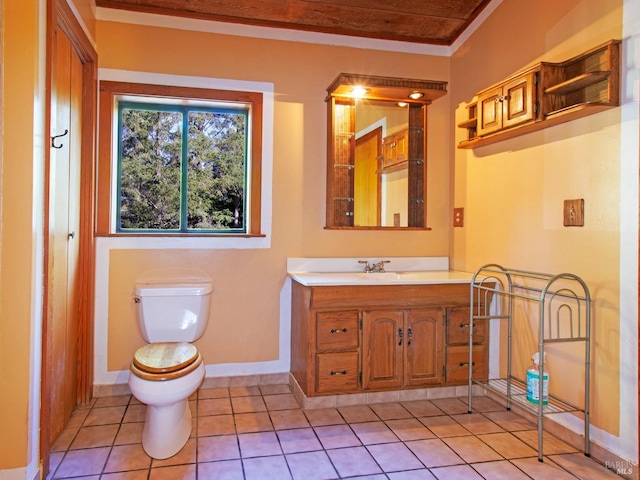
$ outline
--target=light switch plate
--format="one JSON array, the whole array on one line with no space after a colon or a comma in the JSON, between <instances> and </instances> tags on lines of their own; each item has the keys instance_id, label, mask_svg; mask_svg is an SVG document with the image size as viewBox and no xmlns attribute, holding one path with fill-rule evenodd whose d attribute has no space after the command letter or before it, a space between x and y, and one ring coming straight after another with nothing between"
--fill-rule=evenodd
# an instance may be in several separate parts
<instances>
[{"instance_id":1,"label":"light switch plate","mask_svg":"<svg viewBox=\"0 0 640 480\"><path fill-rule=\"evenodd\" d=\"M572 199L570 200L564 200L563 219L563 226L584 226L584 199Z\"/></svg>"},{"instance_id":2,"label":"light switch plate","mask_svg":"<svg viewBox=\"0 0 640 480\"><path fill-rule=\"evenodd\" d=\"M463 227L464 225L464 208L460 207L461 208L454 208L453 211L453 226L456 227Z\"/></svg>"}]
</instances>

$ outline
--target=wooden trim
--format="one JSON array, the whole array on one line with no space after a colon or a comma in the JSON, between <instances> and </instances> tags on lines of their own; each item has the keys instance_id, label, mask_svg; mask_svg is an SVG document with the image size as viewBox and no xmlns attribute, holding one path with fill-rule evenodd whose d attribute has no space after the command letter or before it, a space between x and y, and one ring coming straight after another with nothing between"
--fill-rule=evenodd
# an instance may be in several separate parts
<instances>
[{"instance_id":1,"label":"wooden trim","mask_svg":"<svg viewBox=\"0 0 640 480\"><path fill-rule=\"evenodd\" d=\"M247 224L247 236L261 236L262 174L262 149L263 93L253 92L209 89L110 81L99 81L100 127L98 134L97 198L96 236L112 235L111 227L112 209L113 205L112 198L113 166L112 137L115 102L118 95L132 95L183 98L217 101L242 102L251 105L251 125L249 179L250 196L249 213L250 217ZM225 234L211 234L210 236L228 236Z\"/></svg>"},{"instance_id":2,"label":"wooden trim","mask_svg":"<svg viewBox=\"0 0 640 480\"><path fill-rule=\"evenodd\" d=\"M44 168L44 202L43 225L43 294L41 354L40 433L39 443L42 468L41 478L46 478L49 472L50 458L51 414L51 396L50 353L51 347L50 342L49 301L49 284L46 279L50 278L49 273L49 202L50 188L48 180L50 176L50 149L44 149L45 153ZM45 95L46 100L45 109L45 132L51 132L51 112L52 84L53 66L55 62L55 44L54 40L56 25L55 6L59 2L55 0L47 0L46 37L46 72Z\"/></svg>"},{"instance_id":3,"label":"wooden trim","mask_svg":"<svg viewBox=\"0 0 640 480\"><path fill-rule=\"evenodd\" d=\"M327 140L326 145L327 151L326 174L326 196L325 203L326 227L331 227L335 225L335 220L333 200L334 196L333 166L334 158L334 154L333 150L334 146L334 134L335 134L333 118L333 111L335 100L333 97L326 99L327 109Z\"/></svg>"},{"instance_id":4,"label":"wooden trim","mask_svg":"<svg viewBox=\"0 0 640 480\"><path fill-rule=\"evenodd\" d=\"M263 157L262 153L263 137L262 126L263 110L262 95L259 102L252 101L252 117L250 163L251 174L250 181L250 204L249 215L250 227L248 233L252 235L257 235L261 234L262 182L262 167Z\"/></svg>"},{"instance_id":5,"label":"wooden trim","mask_svg":"<svg viewBox=\"0 0 640 480\"><path fill-rule=\"evenodd\" d=\"M50 132L51 126L52 76L55 59L53 41L56 29L64 32L82 63L82 90L81 148L80 241L78 270L80 274L77 309L79 322L78 329L78 373L77 402L84 405L91 400L93 392L93 360L94 274L94 242L95 146L96 115L97 53L66 1L62 0L47 0L47 32L45 106L45 132ZM49 206L50 149L45 149L44 235L43 252L43 308L40 443L43 477L47 476L49 470L51 421L50 403L51 399L50 358L50 327L48 295L49 235Z\"/></svg>"},{"instance_id":6,"label":"wooden trim","mask_svg":"<svg viewBox=\"0 0 640 480\"><path fill-rule=\"evenodd\" d=\"M425 227L427 224L426 214L427 188L426 160L427 142L427 135L426 131L427 121L427 105L413 104L409 104L409 111L408 161L408 176L409 180L408 191L408 225L411 227Z\"/></svg>"},{"instance_id":7,"label":"wooden trim","mask_svg":"<svg viewBox=\"0 0 640 480\"><path fill-rule=\"evenodd\" d=\"M95 160L96 134L97 61L83 64L83 80L82 157L80 202L81 206L80 217L80 291L79 360L80 376L78 386L78 404L88 404L93 396L94 370L94 316L95 248L94 226L95 218L95 181L96 177Z\"/></svg>"}]
</instances>

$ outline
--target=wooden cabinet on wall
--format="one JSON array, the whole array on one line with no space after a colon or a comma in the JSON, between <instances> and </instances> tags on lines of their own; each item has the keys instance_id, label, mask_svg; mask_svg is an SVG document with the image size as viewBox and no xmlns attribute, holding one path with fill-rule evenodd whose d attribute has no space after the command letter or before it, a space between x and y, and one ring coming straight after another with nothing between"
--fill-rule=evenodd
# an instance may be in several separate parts
<instances>
[{"instance_id":1,"label":"wooden cabinet on wall","mask_svg":"<svg viewBox=\"0 0 640 480\"><path fill-rule=\"evenodd\" d=\"M465 129L465 138L458 144L458 148L475 148L518 136L589 115L618 106L620 102L620 41L612 40L565 61L557 63L541 62L526 70L518 73L478 93L477 100L467 105L467 118L458 124L458 128Z\"/></svg>"},{"instance_id":2,"label":"wooden cabinet on wall","mask_svg":"<svg viewBox=\"0 0 640 480\"><path fill-rule=\"evenodd\" d=\"M538 68L518 75L503 83L493 87L478 94L478 122L477 135L483 136L529 122L537 119L537 104L538 98L536 84Z\"/></svg>"},{"instance_id":3,"label":"wooden cabinet on wall","mask_svg":"<svg viewBox=\"0 0 640 480\"><path fill-rule=\"evenodd\" d=\"M469 322L469 285L462 283L417 285L308 286L292 281L292 294L291 372L307 397L337 394L463 384L468 380L468 374L461 380L457 370L463 370L457 363L468 362L468 328L463 341L464 329L460 324ZM487 352L485 338L478 336L479 368L485 368ZM452 362L456 354L462 359L456 363Z\"/></svg>"},{"instance_id":4,"label":"wooden cabinet on wall","mask_svg":"<svg viewBox=\"0 0 640 480\"><path fill-rule=\"evenodd\" d=\"M383 139L383 168L387 168L405 163L405 167L408 159L408 130L404 129L388 136Z\"/></svg>"}]
</instances>

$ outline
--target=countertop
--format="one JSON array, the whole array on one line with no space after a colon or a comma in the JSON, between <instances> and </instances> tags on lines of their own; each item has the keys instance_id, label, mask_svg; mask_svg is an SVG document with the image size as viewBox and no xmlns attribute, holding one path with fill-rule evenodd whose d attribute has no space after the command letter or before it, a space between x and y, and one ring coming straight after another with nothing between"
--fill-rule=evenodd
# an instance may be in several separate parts
<instances>
[{"instance_id":1,"label":"countertop","mask_svg":"<svg viewBox=\"0 0 640 480\"><path fill-rule=\"evenodd\" d=\"M436 284L459 283L471 283L474 274L452 270L430 270L428 271L408 271L396 272L392 271L371 273L357 272L288 272L288 276L297 282L305 286L317 286L394 285Z\"/></svg>"}]
</instances>

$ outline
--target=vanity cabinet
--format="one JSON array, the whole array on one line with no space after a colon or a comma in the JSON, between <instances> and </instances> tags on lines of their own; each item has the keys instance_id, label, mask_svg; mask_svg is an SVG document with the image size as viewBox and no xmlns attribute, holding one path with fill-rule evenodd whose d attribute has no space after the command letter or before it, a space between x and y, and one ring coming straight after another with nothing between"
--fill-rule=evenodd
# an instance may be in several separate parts
<instances>
[{"instance_id":1,"label":"vanity cabinet","mask_svg":"<svg viewBox=\"0 0 640 480\"><path fill-rule=\"evenodd\" d=\"M306 286L292 280L291 371L306 397L463 384L468 380L468 373L460 380L458 373L448 366L450 362L468 362L468 345L469 335L460 324L469 322L469 283L385 285ZM483 341L474 329L474 337L482 352L483 365L486 365L486 336ZM465 307L467 317L463 319Z\"/></svg>"},{"instance_id":2,"label":"vanity cabinet","mask_svg":"<svg viewBox=\"0 0 640 480\"><path fill-rule=\"evenodd\" d=\"M538 68L518 75L505 82L493 87L478 94L478 112L479 112L477 133L481 136L493 133L532 121L537 120L537 96L536 81L538 73Z\"/></svg>"},{"instance_id":3,"label":"vanity cabinet","mask_svg":"<svg viewBox=\"0 0 640 480\"><path fill-rule=\"evenodd\" d=\"M423 386L442 383L441 367L442 363L442 336L444 328L442 308L434 309L399 310L382 310L362 311L363 322L362 335L363 341L362 388L366 390L373 389L398 388L408 386Z\"/></svg>"}]
</instances>

